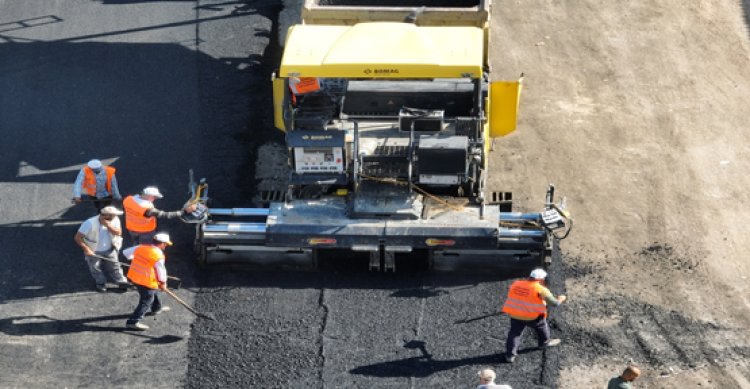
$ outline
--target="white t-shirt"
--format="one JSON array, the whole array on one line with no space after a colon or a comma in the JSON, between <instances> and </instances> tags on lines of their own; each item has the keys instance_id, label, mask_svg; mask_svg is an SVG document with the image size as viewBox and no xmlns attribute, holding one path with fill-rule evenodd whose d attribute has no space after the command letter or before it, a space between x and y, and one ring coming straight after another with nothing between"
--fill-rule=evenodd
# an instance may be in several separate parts
<instances>
[{"instance_id":1,"label":"white t-shirt","mask_svg":"<svg viewBox=\"0 0 750 389\"><path fill-rule=\"evenodd\" d=\"M122 253L125 258L129 261L133 261L132 260L134 257L134 252L138 245L136 245L123 250Z\"/></svg>"},{"instance_id":2,"label":"white t-shirt","mask_svg":"<svg viewBox=\"0 0 750 389\"><path fill-rule=\"evenodd\" d=\"M488 383L489 384L484 384L477 386L477 389L512 389L511 386L502 384Z\"/></svg>"},{"instance_id":3,"label":"white t-shirt","mask_svg":"<svg viewBox=\"0 0 750 389\"><path fill-rule=\"evenodd\" d=\"M107 227L98 222L99 216L95 216L88 219L82 223L78 230L78 232L84 235L84 242L95 251L107 251L111 249L112 245L112 241L111 236ZM120 220L116 215L112 221L113 227L120 228Z\"/></svg>"}]
</instances>

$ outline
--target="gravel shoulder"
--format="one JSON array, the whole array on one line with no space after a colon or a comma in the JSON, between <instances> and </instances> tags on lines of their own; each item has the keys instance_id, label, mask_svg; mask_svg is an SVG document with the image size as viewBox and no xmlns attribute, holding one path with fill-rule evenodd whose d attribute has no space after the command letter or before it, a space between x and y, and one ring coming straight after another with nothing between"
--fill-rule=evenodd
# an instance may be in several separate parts
<instances>
[{"instance_id":1,"label":"gravel shoulder","mask_svg":"<svg viewBox=\"0 0 750 389\"><path fill-rule=\"evenodd\" d=\"M493 163L497 184L524 182L519 198L539 200L545 184L553 181L567 197L576 219L576 230L563 245L565 286L571 299L565 311L565 337L569 340L562 349L560 388L599 386L631 360L646 370L638 385L663 388L702 387L749 387L748 352L748 272L746 228L741 221L746 218L748 151L746 143L746 99L749 79L747 2L690 3L674 1L609 4L585 1L567 4L545 1L496 5L493 16L494 78L511 77L525 71L526 79L519 132L499 142Z\"/></svg>"}]
</instances>

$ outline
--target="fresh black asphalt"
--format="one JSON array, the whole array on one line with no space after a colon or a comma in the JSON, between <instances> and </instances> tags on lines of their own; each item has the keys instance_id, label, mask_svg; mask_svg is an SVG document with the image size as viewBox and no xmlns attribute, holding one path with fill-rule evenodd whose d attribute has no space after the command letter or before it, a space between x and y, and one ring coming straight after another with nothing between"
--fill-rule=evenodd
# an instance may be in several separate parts
<instances>
[{"instance_id":1,"label":"fresh black asphalt","mask_svg":"<svg viewBox=\"0 0 750 389\"><path fill-rule=\"evenodd\" d=\"M317 272L259 272L236 267L200 268L193 263L191 226L172 221L160 222L178 244L168 251L170 273L183 279L182 288L175 291L201 311L213 313L217 320L197 319L171 301L174 310L147 322L153 329L145 333L124 332L123 323L138 299L134 292L96 294L79 250L71 240L80 221L92 215L92 206L70 206L70 186L79 167L91 158L113 159L123 193L133 193L147 185L157 185L167 197L156 204L164 210L178 209L187 198L188 168L209 180L211 196L217 206L247 206L253 194L256 148L266 142L281 142L284 137L271 128L270 75L280 55L275 39L275 19L282 5L276 1L115 1L18 2L0 1L0 330L0 386L5 387L247 387L334 387L349 388L472 387L480 367L496 367L499 379L518 388L556 387L558 352L532 350L533 336L527 336L526 349L514 366L501 363L508 318L496 315L509 278L500 275L434 274L406 270L395 274L370 273L352 264Z\"/></svg>"}]
</instances>

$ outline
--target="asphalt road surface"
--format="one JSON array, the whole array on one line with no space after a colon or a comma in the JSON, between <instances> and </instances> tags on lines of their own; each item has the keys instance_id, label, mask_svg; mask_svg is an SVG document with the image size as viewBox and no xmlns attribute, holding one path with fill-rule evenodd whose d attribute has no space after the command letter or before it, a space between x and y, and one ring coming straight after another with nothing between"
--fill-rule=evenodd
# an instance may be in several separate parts
<instances>
[{"instance_id":1,"label":"asphalt road surface","mask_svg":"<svg viewBox=\"0 0 750 389\"><path fill-rule=\"evenodd\" d=\"M166 196L155 205L164 210L178 209L187 198L188 168L209 179L212 197L218 206L246 206L253 195L257 147L281 141L271 124L269 75L277 62L276 19L282 5L277 1L201 1L67 0L63 2L25 2L0 0L0 194L0 387L307 387L470 387L476 383L476 370L490 366L497 368L499 380L520 388L557 387L558 352L533 350L533 337L528 336L518 364L501 365L499 353L504 347L507 318L495 315L508 283L496 275L440 275L405 271L394 274L363 273L350 266L319 272L259 272L233 268L200 269L192 264L191 227L178 222L160 221L160 228L170 232L177 244L167 251L169 272L184 281L177 293L202 311L213 313L217 320L198 319L165 297L174 310L146 321L153 329L143 333L124 331L124 322L138 300L136 292L95 292L81 253L71 240L80 222L94 213L89 205L70 206L71 185L79 168L93 157L115 165L122 193L134 193L147 185L157 185ZM559 310L552 322L554 332L565 311Z\"/></svg>"}]
</instances>

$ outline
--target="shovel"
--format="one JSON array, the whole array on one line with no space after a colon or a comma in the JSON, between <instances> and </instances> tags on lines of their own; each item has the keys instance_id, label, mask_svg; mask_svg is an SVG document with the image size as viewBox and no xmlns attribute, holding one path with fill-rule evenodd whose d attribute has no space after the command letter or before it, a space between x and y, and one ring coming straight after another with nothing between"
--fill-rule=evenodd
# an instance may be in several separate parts
<instances>
[{"instance_id":1,"label":"shovel","mask_svg":"<svg viewBox=\"0 0 750 389\"><path fill-rule=\"evenodd\" d=\"M192 307L175 294L170 289L164 289L163 291L176 300L180 304L197 316L210 320L215 320L215 317L212 315L199 312Z\"/></svg>"}]
</instances>

